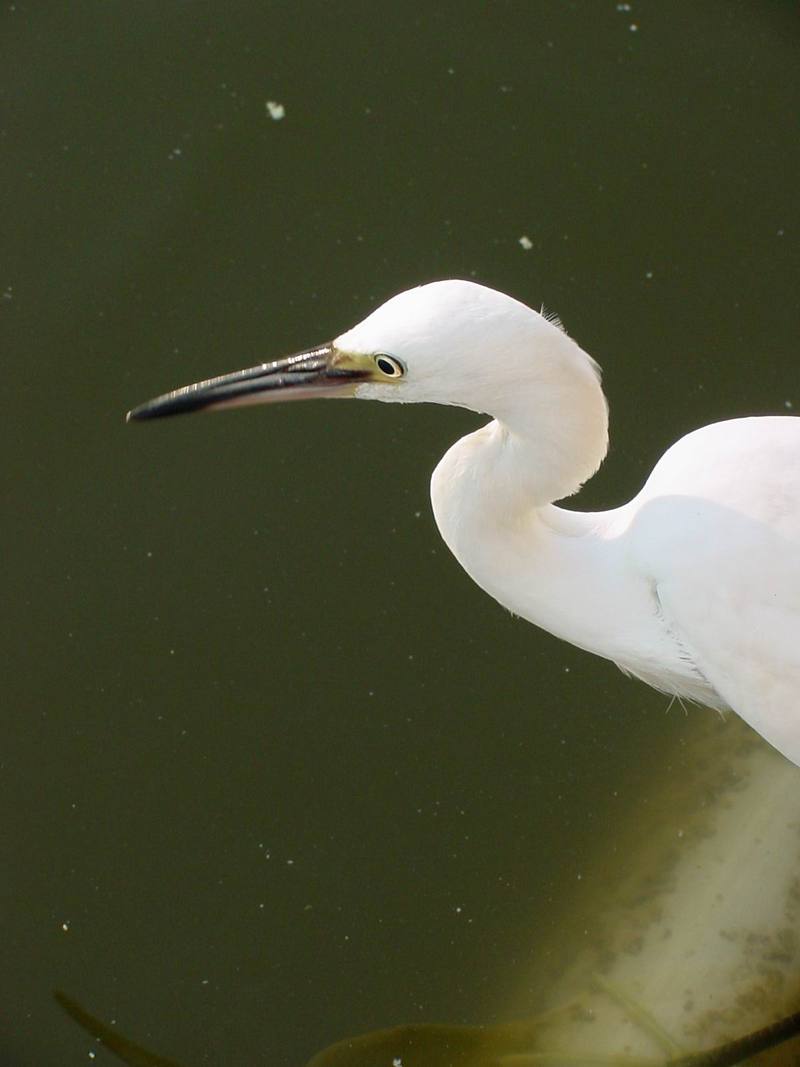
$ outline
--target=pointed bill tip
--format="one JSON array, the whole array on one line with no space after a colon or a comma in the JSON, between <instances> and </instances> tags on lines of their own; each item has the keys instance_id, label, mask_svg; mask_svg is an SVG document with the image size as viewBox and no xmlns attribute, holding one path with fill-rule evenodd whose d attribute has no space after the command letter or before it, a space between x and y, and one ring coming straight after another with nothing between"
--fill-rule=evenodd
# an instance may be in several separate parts
<instances>
[{"instance_id":1,"label":"pointed bill tip","mask_svg":"<svg viewBox=\"0 0 800 1067\"><path fill-rule=\"evenodd\" d=\"M313 397L351 395L357 383L370 377L373 370L370 360L354 366L343 366L336 360L333 345L326 344L276 361L262 364L180 388L151 400L130 410L125 418L127 422L148 420L190 412Z\"/></svg>"}]
</instances>

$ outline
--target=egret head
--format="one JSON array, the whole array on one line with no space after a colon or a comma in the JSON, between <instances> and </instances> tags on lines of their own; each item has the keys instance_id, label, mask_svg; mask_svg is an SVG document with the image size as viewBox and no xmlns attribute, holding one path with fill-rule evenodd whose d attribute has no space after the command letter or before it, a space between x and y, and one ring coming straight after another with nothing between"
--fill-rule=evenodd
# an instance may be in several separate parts
<instances>
[{"instance_id":1,"label":"egret head","mask_svg":"<svg viewBox=\"0 0 800 1067\"><path fill-rule=\"evenodd\" d=\"M513 422L524 416L529 423L533 396L539 409L564 414L570 396L580 392L581 383L594 394L599 388L596 364L553 321L508 296L468 280L436 281L398 294L332 343L279 360L179 389L136 408L129 416L138 420L194 410L325 396L347 396L391 402L431 402L465 407Z\"/></svg>"},{"instance_id":2,"label":"egret head","mask_svg":"<svg viewBox=\"0 0 800 1067\"><path fill-rule=\"evenodd\" d=\"M379 372L355 387L356 397L392 402L432 402L465 407L497 415L524 385L546 378L554 347L561 349L568 340L558 326L509 296L469 281L448 280L430 283L398 294L334 342L335 349L356 359L371 358Z\"/></svg>"}]
</instances>

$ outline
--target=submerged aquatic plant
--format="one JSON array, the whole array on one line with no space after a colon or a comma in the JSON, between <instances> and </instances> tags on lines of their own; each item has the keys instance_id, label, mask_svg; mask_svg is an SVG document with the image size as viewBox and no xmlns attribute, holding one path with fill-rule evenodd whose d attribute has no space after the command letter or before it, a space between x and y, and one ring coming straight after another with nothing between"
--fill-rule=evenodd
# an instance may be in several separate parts
<instances>
[{"instance_id":1,"label":"submerged aquatic plant","mask_svg":"<svg viewBox=\"0 0 800 1067\"><path fill-rule=\"evenodd\" d=\"M667 1053L663 1058L627 1057L623 1055L571 1056L565 1051L530 1051L543 1019L484 1026L419 1023L373 1031L334 1043L312 1057L306 1067L372 1067L375 1063L401 1065L405 1067L733 1067L800 1034L800 1011L750 1034L705 1052L674 1055L666 1051L674 1045L647 1013L634 1007L635 1019ZM130 1067L182 1067L177 1062L144 1049L92 1015L73 999L62 992L56 992L55 997L64 1010L87 1032ZM616 997L617 993L607 988L607 992Z\"/></svg>"}]
</instances>

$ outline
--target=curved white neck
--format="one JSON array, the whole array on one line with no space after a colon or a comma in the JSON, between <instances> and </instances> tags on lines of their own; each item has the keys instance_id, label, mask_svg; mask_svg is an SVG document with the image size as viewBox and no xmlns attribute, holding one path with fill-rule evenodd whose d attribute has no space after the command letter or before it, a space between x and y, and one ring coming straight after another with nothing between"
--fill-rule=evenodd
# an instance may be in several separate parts
<instances>
[{"instance_id":1,"label":"curved white neck","mask_svg":"<svg viewBox=\"0 0 800 1067\"><path fill-rule=\"evenodd\" d=\"M535 463L543 454L532 442L518 439L496 421L457 442L445 455L432 475L431 496L435 518L444 540L464 569L477 584L510 611L577 646L607 658L656 687L714 704L714 694L687 662L660 615L651 582L631 570L625 542L631 504L612 511L591 513L574 512L535 500L546 499L557 483L563 492L568 483L537 479ZM565 462L563 471L574 477L576 471Z\"/></svg>"},{"instance_id":2,"label":"curved white neck","mask_svg":"<svg viewBox=\"0 0 800 1067\"><path fill-rule=\"evenodd\" d=\"M454 444L437 467L431 480L431 496L435 518L443 539L465 570L480 587L513 612L561 637L607 656L612 651L599 648L616 593L613 573L597 557L604 547L595 533L595 516L566 511L550 504L534 505L529 491L536 480L520 462L525 457L520 444L496 422Z\"/></svg>"},{"instance_id":3,"label":"curved white neck","mask_svg":"<svg viewBox=\"0 0 800 1067\"><path fill-rule=\"evenodd\" d=\"M521 375L495 396L489 412L496 418L480 441L482 464L497 485L488 490L506 497L502 504L509 512L548 504L572 495L601 465L608 449L608 406L601 386L598 367L569 337L550 324L540 320L547 332L546 356L540 356L530 377Z\"/></svg>"}]
</instances>

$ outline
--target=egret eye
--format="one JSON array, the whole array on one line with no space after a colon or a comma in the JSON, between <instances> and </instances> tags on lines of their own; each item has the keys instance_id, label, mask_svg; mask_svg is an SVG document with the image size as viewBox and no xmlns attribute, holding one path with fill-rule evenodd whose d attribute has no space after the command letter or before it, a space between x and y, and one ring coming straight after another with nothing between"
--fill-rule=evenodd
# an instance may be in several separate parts
<instances>
[{"instance_id":1,"label":"egret eye","mask_svg":"<svg viewBox=\"0 0 800 1067\"><path fill-rule=\"evenodd\" d=\"M391 356L384 354L377 354L374 358L378 369L386 376L390 378L398 378L402 377L405 371L404 367L398 360Z\"/></svg>"}]
</instances>

